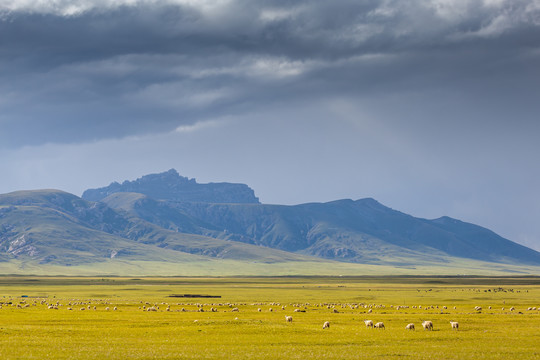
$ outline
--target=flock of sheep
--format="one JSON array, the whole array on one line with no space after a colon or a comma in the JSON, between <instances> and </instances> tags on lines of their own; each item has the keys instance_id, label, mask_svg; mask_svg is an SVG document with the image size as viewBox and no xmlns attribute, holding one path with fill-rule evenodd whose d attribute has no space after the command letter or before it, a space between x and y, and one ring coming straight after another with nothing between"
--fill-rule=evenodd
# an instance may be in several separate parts
<instances>
[{"instance_id":1,"label":"flock of sheep","mask_svg":"<svg viewBox=\"0 0 540 360\"><path fill-rule=\"evenodd\" d=\"M72 310L76 306L85 305L79 308L80 311L89 310L97 310L96 303L104 305L109 305L108 301L99 300L75 301L70 301L64 305L59 302L49 302L44 299L39 301L35 299L30 303L24 300L0 303L0 310L3 306L10 305L19 308L26 308L30 306L43 305L52 310L58 310L60 307L65 306L67 310ZM315 304L314 307L325 307L332 310L332 313L339 313L338 307L354 309L362 308L366 309L365 313L371 314L373 309L385 309L386 305L364 304ZM176 305L196 306L196 312L205 312L205 307L212 306L206 311L214 312L218 311L218 306L229 308L229 312L240 312L238 306L248 304L232 304L228 303L218 304L195 304L189 303ZM138 307L141 311L155 312L160 310L159 304L143 303L141 300L142 305ZM385 329L385 324L382 322L375 323L371 320L364 320L364 323L367 328L378 329ZM295 308L293 312L306 312L308 308L312 304L289 304ZM431 331L434 327L432 321L427 320L422 322L423 329ZM418 305L411 308L428 310L433 309L439 309L439 306L424 306ZM450 321L451 330L459 330L459 323L456 321ZM270 305L286 311L286 305L282 305L278 303L270 303ZM405 330L415 330L415 323L410 323L405 326ZM285 315L285 320L288 324L293 322L293 317L290 315ZM395 310L407 309L410 307L401 305L395 307L391 305ZM526 311L540 311L540 307L528 307ZM330 321L325 321L322 328L326 329L330 328ZM474 310L478 313L482 312L482 307L475 305ZM166 306L165 311L171 311L169 303L160 303ZM187 312L186 308L184 307L176 311ZM515 307L509 307L510 312L515 311ZM103 309L108 312L111 308L107 306ZM119 308L115 306L111 309L115 312ZM447 306L442 306L440 311L446 310ZM273 312L275 308L269 307L268 311ZM256 311L260 312L263 310L259 307ZM262 303L250 305L263 305ZM490 305L488 309L493 309ZM506 311L503 306L502 311Z\"/></svg>"},{"instance_id":2,"label":"flock of sheep","mask_svg":"<svg viewBox=\"0 0 540 360\"><path fill-rule=\"evenodd\" d=\"M367 328L385 329L385 326L383 322L379 322L375 323L371 320L363 320ZM423 321L422 324L424 330L433 330L433 321ZM450 321L451 327L454 330L458 330L459 326L458 322ZM405 329L410 330L415 330L415 326L413 322L406 325ZM325 321L323 325L323 329L326 329L330 327L330 321ZM292 322L292 316L286 316L286 322Z\"/></svg>"}]
</instances>

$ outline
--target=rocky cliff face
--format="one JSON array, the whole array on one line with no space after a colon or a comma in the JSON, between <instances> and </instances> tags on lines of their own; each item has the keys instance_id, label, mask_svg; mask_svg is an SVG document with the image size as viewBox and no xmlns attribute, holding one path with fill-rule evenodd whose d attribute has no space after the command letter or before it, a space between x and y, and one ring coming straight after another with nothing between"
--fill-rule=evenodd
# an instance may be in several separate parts
<instances>
[{"instance_id":1,"label":"rocky cliff face","mask_svg":"<svg viewBox=\"0 0 540 360\"><path fill-rule=\"evenodd\" d=\"M83 199L91 201L99 201L114 193L125 192L141 193L155 199L185 202L224 203L259 203L259 199L255 195L253 190L245 184L223 183L215 183L201 184L197 183L195 179L189 179L186 177L180 176L176 170L172 169L169 171L157 174L150 174L133 181L124 181L122 184L115 182L106 187L86 190L82 196Z\"/></svg>"}]
</instances>

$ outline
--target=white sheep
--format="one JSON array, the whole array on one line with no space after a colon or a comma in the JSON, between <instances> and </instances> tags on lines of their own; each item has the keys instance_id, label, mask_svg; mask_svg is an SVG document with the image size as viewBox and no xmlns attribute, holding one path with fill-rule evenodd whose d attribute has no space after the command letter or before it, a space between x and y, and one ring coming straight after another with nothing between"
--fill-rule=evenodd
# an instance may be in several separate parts
<instances>
[{"instance_id":1,"label":"white sheep","mask_svg":"<svg viewBox=\"0 0 540 360\"><path fill-rule=\"evenodd\" d=\"M458 330L459 326L459 323L454 321L450 321L451 327L453 330L455 330L453 329Z\"/></svg>"},{"instance_id":2,"label":"white sheep","mask_svg":"<svg viewBox=\"0 0 540 360\"><path fill-rule=\"evenodd\" d=\"M287 322L292 322L293 320L292 316L285 316L286 323Z\"/></svg>"},{"instance_id":3,"label":"white sheep","mask_svg":"<svg viewBox=\"0 0 540 360\"><path fill-rule=\"evenodd\" d=\"M372 320L364 320L364 324L365 322L366 327L371 327L372 329L374 325Z\"/></svg>"},{"instance_id":4,"label":"white sheep","mask_svg":"<svg viewBox=\"0 0 540 360\"><path fill-rule=\"evenodd\" d=\"M414 323L410 323L406 325L406 329L409 330L415 330L415 326Z\"/></svg>"},{"instance_id":5,"label":"white sheep","mask_svg":"<svg viewBox=\"0 0 540 360\"><path fill-rule=\"evenodd\" d=\"M324 322L323 327L323 329L329 328L330 327L330 323L331 322L328 321Z\"/></svg>"},{"instance_id":6,"label":"white sheep","mask_svg":"<svg viewBox=\"0 0 540 360\"><path fill-rule=\"evenodd\" d=\"M433 330L433 325L432 321L424 321L423 320L422 325L425 331L426 330Z\"/></svg>"},{"instance_id":7,"label":"white sheep","mask_svg":"<svg viewBox=\"0 0 540 360\"><path fill-rule=\"evenodd\" d=\"M374 324L374 328L383 329L385 329L385 326L383 322L377 322L379 323Z\"/></svg>"}]
</instances>

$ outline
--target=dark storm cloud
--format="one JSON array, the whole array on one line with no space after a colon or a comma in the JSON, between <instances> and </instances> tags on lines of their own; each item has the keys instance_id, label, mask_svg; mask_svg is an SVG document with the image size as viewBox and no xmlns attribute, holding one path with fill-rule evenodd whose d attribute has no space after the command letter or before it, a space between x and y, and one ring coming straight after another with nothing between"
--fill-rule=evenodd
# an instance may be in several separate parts
<instances>
[{"instance_id":1,"label":"dark storm cloud","mask_svg":"<svg viewBox=\"0 0 540 360\"><path fill-rule=\"evenodd\" d=\"M535 102L540 90L540 5L535 1L322 1L163 1L99 1L59 1L37 5L24 1L13 1L0 7L0 146L11 147L49 142L75 142L169 131L205 118L265 110L277 105L291 106L298 101L315 101L320 98L379 96L391 94L440 92L441 96L459 93L498 111L506 110L511 115L525 108L521 121L530 121L538 106Z\"/></svg>"}]
</instances>

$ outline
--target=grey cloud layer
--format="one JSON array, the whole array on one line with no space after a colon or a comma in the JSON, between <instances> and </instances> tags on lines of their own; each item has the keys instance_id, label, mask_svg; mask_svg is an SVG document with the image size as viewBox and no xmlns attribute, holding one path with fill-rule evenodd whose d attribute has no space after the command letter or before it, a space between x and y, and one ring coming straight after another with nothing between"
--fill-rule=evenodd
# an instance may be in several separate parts
<instances>
[{"instance_id":1,"label":"grey cloud layer","mask_svg":"<svg viewBox=\"0 0 540 360\"><path fill-rule=\"evenodd\" d=\"M444 94L465 93L495 107L495 112L513 107L510 113L526 108L518 119L529 122L538 108L534 101L540 89L540 1L535 1L373 1L215 1L55 1L34 5L29 1L10 1L0 7L0 146L11 147L49 142L72 142L168 131L179 126L218 116L264 111L276 105L291 106L298 102L327 98L376 96L380 94L440 91Z\"/></svg>"}]
</instances>

